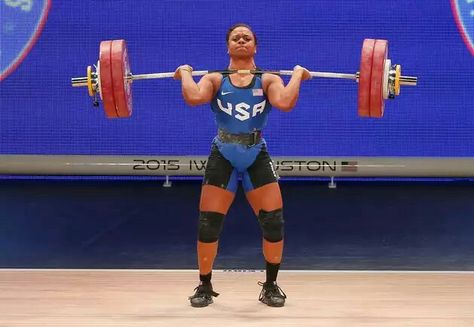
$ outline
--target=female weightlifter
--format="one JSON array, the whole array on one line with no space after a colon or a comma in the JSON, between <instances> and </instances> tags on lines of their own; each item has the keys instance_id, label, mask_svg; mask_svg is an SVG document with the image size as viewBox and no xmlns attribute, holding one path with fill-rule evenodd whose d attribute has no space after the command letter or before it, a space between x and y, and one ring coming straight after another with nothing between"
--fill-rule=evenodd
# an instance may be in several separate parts
<instances>
[{"instance_id":1,"label":"female weightlifter","mask_svg":"<svg viewBox=\"0 0 474 327\"><path fill-rule=\"evenodd\" d=\"M187 104L193 106L210 103L218 126L218 132L212 143L211 152L208 159L201 192L197 249L200 282L193 295L189 297L192 307L205 307L213 302L212 297L219 296L213 289L211 282L213 264L217 253L219 236L223 226L224 218L234 198L240 174L246 196L257 218L263 233L263 253L266 263L266 281L260 284L263 288L259 297L260 301L270 306L279 307L284 306L286 295L276 283L277 276L282 258L283 244L283 228L284 224L281 194L276 173L261 132L265 125L272 106L286 112L291 111L297 102L301 82L311 77L309 71L300 66L295 66L290 80L286 86L278 75L266 73L261 74L239 73L232 74L210 73L204 76L196 83L191 75L192 67L188 65L181 65L176 69L174 78L181 81L183 98ZM254 59L257 49L257 39L255 34L247 24L236 24L227 31L226 40L230 60L228 70L257 70Z\"/></svg>"}]
</instances>

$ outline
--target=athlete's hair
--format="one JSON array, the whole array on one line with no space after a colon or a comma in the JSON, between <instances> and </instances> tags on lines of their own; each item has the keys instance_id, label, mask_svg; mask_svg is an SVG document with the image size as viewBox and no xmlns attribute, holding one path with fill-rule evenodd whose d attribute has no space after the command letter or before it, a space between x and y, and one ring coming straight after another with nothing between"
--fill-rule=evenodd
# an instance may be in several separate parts
<instances>
[{"instance_id":1,"label":"athlete's hair","mask_svg":"<svg viewBox=\"0 0 474 327\"><path fill-rule=\"evenodd\" d=\"M234 29L238 28L239 27L244 27L248 29L252 32L254 38L255 44L256 46L257 44L257 37L255 33L249 25L244 23L239 23L232 25L228 30L226 36L226 42L228 45L230 35Z\"/></svg>"}]
</instances>

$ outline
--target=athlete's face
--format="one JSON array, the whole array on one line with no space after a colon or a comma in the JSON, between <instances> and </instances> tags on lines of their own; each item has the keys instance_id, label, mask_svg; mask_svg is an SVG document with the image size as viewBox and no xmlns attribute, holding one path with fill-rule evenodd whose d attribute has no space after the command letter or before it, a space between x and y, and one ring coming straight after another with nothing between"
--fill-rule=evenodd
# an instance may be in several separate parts
<instances>
[{"instance_id":1,"label":"athlete's face","mask_svg":"<svg viewBox=\"0 0 474 327\"><path fill-rule=\"evenodd\" d=\"M256 50L256 46L254 37L252 31L245 27L237 27L230 33L228 41L228 52L231 57L241 58L252 57L255 55Z\"/></svg>"}]
</instances>

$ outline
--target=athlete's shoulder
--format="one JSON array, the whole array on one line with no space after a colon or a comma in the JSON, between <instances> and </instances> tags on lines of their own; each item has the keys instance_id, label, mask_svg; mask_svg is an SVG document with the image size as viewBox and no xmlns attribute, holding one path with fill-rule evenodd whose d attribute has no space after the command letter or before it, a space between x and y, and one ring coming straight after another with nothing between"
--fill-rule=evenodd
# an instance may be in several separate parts
<instances>
[{"instance_id":1,"label":"athlete's shoulder","mask_svg":"<svg viewBox=\"0 0 474 327\"><path fill-rule=\"evenodd\" d=\"M281 77L275 74L268 73L264 73L263 75L262 73L262 86L265 91L267 90L270 85L274 83L283 84L283 81Z\"/></svg>"},{"instance_id":2,"label":"athlete's shoulder","mask_svg":"<svg viewBox=\"0 0 474 327\"><path fill-rule=\"evenodd\" d=\"M223 78L223 75L217 72L214 72L207 74L202 77L213 83L220 83Z\"/></svg>"},{"instance_id":3,"label":"athlete's shoulder","mask_svg":"<svg viewBox=\"0 0 474 327\"><path fill-rule=\"evenodd\" d=\"M273 81L282 81L281 77L279 75L272 73L264 73L260 76L262 76L262 80Z\"/></svg>"},{"instance_id":4,"label":"athlete's shoulder","mask_svg":"<svg viewBox=\"0 0 474 327\"><path fill-rule=\"evenodd\" d=\"M219 73L210 73L205 75L200 79L208 82L212 85L213 92L213 95L216 95L221 86L222 80L222 75Z\"/></svg>"}]
</instances>

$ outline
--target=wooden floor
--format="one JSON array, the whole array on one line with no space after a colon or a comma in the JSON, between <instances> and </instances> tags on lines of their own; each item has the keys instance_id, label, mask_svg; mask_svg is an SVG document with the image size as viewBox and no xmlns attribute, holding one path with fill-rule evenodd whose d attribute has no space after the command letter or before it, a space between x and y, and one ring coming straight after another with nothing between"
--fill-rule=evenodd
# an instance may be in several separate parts
<instances>
[{"instance_id":1,"label":"wooden floor","mask_svg":"<svg viewBox=\"0 0 474 327\"><path fill-rule=\"evenodd\" d=\"M278 282L288 296L286 307L280 308L270 308L256 301L261 288L256 283L264 278L264 272L238 272L214 271L214 289L222 294L208 308L192 308L187 299L197 284L197 271L149 270L0 270L0 326L169 326L219 326L223 327L244 326L404 326L426 326L433 327L474 326L474 272L385 272L281 271Z\"/></svg>"}]
</instances>

